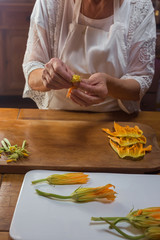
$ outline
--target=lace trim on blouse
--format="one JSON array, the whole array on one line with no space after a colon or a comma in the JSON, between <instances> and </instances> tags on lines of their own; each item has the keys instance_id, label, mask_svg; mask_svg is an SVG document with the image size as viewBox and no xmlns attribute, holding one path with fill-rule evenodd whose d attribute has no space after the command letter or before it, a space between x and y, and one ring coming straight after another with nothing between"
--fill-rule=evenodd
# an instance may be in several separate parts
<instances>
[{"instance_id":1,"label":"lace trim on blouse","mask_svg":"<svg viewBox=\"0 0 160 240\"><path fill-rule=\"evenodd\" d=\"M155 58L156 37L154 33L155 31L153 28L153 34L154 35L150 34L150 38L146 38L148 39L142 43L144 44L139 43L139 48L134 47L137 51L137 57L143 68L146 73L146 74L142 75L142 73L140 76L132 74L127 73L126 75L121 78L125 79L134 78L140 85L140 99L143 99L142 98L151 85L154 73L155 59ZM134 37L135 37L137 29L145 19L147 15L152 13L153 12L149 13L149 12L151 8L151 1L149 0L141 0L139 1L133 0L131 1L132 5L132 14L130 14L131 18L130 18L128 34L127 39L127 47L128 53L132 47ZM145 31L147 32L147 28Z\"/></svg>"}]
</instances>

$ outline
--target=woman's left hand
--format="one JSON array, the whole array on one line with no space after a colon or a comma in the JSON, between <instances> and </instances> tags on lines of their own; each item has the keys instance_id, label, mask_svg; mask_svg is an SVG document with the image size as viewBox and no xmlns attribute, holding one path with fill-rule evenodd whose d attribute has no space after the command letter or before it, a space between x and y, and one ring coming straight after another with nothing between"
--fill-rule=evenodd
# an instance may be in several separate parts
<instances>
[{"instance_id":1,"label":"woman's left hand","mask_svg":"<svg viewBox=\"0 0 160 240\"><path fill-rule=\"evenodd\" d=\"M103 102L108 95L107 81L108 81L110 76L104 73L96 73L92 75L91 75L89 79L82 79L80 83L77 83L75 84L77 88L74 88L71 93L70 97L73 101L81 106L89 106Z\"/></svg>"}]
</instances>

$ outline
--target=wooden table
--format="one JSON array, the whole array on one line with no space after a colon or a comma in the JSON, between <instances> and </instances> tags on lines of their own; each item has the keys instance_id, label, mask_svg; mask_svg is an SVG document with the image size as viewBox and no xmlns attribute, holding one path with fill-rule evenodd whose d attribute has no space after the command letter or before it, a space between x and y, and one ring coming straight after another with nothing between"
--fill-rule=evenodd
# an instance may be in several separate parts
<instances>
[{"instance_id":1,"label":"wooden table","mask_svg":"<svg viewBox=\"0 0 160 240\"><path fill-rule=\"evenodd\" d=\"M0 119L5 121L13 119L21 120L37 120L64 121L83 121L102 122L107 121L105 122L114 121L128 121L138 123L147 124L155 130L159 147L160 145L160 112L140 112L137 116L137 114L128 115L122 112L104 113L80 113L61 111L42 110L34 109L0 109ZM9 229L16 203L24 176L24 174L9 174L0 174L0 240L7 240L11 239L9 236Z\"/></svg>"}]
</instances>

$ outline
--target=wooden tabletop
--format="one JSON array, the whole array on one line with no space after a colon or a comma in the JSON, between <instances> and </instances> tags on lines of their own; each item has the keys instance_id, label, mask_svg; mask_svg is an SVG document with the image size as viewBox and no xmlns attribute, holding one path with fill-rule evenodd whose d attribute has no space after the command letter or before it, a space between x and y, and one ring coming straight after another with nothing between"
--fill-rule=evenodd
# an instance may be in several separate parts
<instances>
[{"instance_id":1,"label":"wooden tabletop","mask_svg":"<svg viewBox=\"0 0 160 240\"><path fill-rule=\"evenodd\" d=\"M141 112L138 114L128 115L122 112L104 113L83 113L77 112L57 111L49 110L27 109L0 109L0 120L4 121L13 120L38 120L47 121L45 120L54 121L82 121L101 122L108 122L112 121L131 122L139 123L148 125L155 130L156 135L159 146L160 146L160 112ZM10 225L15 207L19 193L24 176L24 174L9 174L0 174L0 240L10 240L9 231Z\"/></svg>"},{"instance_id":2,"label":"wooden tabletop","mask_svg":"<svg viewBox=\"0 0 160 240\"><path fill-rule=\"evenodd\" d=\"M59 120L71 121L69 120L76 121L106 121L106 122L113 121L128 121L142 123L146 124L155 129L157 135L157 139L160 146L160 123L159 125L160 119L160 112L143 111L138 113L131 114L129 115L121 111L117 112L101 113L94 113L86 112L88 113L80 112L61 111L49 110L29 109L20 109L19 116L18 114L18 119L29 120L29 119L36 120Z\"/></svg>"},{"instance_id":3,"label":"wooden tabletop","mask_svg":"<svg viewBox=\"0 0 160 240\"><path fill-rule=\"evenodd\" d=\"M0 120L16 119L17 119L19 115L20 109L9 108L5 109L7 108L0 108Z\"/></svg>"}]
</instances>

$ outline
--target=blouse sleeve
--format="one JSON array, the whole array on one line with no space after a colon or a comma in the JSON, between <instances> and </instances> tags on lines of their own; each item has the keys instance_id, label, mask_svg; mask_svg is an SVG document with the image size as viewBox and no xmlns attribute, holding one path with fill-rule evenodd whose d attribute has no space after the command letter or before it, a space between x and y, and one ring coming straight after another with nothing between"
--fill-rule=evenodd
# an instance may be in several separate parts
<instances>
[{"instance_id":1,"label":"blouse sleeve","mask_svg":"<svg viewBox=\"0 0 160 240\"><path fill-rule=\"evenodd\" d=\"M40 68L44 68L45 63L49 61L52 56L53 58L53 47L51 43L51 39L53 39L53 34L54 30L52 30L52 34L51 35L50 28L50 24L53 24L52 25L52 29L54 28L55 24L55 19L53 18L51 23L49 21L49 16L48 12L49 4L52 1L46 0L37 0L35 4L31 15L31 19L28 37L26 50L22 66L26 82L23 94L23 97L28 97L34 100L39 108L47 108L49 102L50 96L50 92L44 92L36 91L31 89L28 83L28 78L30 73L34 70ZM54 14L54 8L53 10L52 8L53 12ZM56 6L55 9L56 11Z\"/></svg>"},{"instance_id":2,"label":"blouse sleeve","mask_svg":"<svg viewBox=\"0 0 160 240\"><path fill-rule=\"evenodd\" d=\"M139 1L134 1L132 10L131 15L127 40L128 58L128 63L125 75L121 77L122 80L129 79L135 79L140 85L140 101L144 95L147 91L151 85L154 73L155 53L156 31L156 26L155 21L154 10L152 4L150 0L145 1L141 0ZM131 113L139 110L140 102L118 100L119 104L124 111Z\"/></svg>"}]
</instances>

